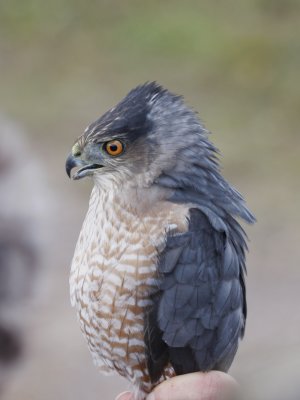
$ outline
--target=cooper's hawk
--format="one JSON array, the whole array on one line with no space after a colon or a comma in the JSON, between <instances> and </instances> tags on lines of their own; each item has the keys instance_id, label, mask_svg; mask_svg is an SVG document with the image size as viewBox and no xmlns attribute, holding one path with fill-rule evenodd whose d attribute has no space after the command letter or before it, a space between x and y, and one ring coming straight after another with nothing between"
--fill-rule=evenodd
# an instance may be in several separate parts
<instances>
[{"instance_id":1,"label":"cooper's hawk","mask_svg":"<svg viewBox=\"0 0 300 400\"><path fill-rule=\"evenodd\" d=\"M135 388L136 399L141 399L160 381L173 375L214 369L227 371L232 362L245 327L246 307L244 275L245 271L245 233L235 218L239 217L251 224L255 219L247 209L240 194L228 184L220 174L216 149L208 139L208 133L192 110L185 105L181 97L174 95L155 83L147 83L134 89L117 105L89 126L76 142L66 162L66 170L69 176L73 167L81 167L72 176L77 180L90 175L93 179L94 185L87 214L77 244L72 264L70 281L72 305L76 307L80 325L97 367L106 372L116 371L131 381Z\"/></svg>"}]
</instances>

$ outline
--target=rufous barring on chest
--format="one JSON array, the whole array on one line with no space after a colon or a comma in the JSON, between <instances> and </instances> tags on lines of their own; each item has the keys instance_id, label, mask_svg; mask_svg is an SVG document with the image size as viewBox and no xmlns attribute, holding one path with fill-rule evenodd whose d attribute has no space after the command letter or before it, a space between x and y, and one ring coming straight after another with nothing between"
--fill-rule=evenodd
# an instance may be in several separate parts
<instances>
[{"instance_id":1,"label":"rufous barring on chest","mask_svg":"<svg viewBox=\"0 0 300 400\"><path fill-rule=\"evenodd\" d=\"M129 198L114 191L102 190L95 185L92 193L88 212L76 248L72 264L70 282L72 304L76 307L81 329L88 343L94 362L99 369L108 373L116 371L130 379L133 384L137 381L143 381L143 391L148 391L152 388L147 370L144 337L144 313L151 304L151 296L157 289L158 278L157 273L157 257L164 247L165 234L170 231L181 232L186 229L187 219L187 207L162 201L155 203L155 208L148 204L135 205L126 202Z\"/></svg>"}]
</instances>

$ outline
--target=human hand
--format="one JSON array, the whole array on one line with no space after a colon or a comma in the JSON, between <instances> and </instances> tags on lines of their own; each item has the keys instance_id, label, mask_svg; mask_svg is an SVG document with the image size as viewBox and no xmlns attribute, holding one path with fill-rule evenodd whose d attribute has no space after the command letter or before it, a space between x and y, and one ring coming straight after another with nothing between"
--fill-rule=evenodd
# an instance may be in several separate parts
<instances>
[{"instance_id":1,"label":"human hand","mask_svg":"<svg viewBox=\"0 0 300 400\"><path fill-rule=\"evenodd\" d=\"M174 377L163 382L159 385L147 396L146 400L231 400L236 399L238 390L238 385L234 379L229 375L225 373L217 371L211 371L207 373L198 372ZM132 392L123 392L115 400L133 400Z\"/></svg>"}]
</instances>

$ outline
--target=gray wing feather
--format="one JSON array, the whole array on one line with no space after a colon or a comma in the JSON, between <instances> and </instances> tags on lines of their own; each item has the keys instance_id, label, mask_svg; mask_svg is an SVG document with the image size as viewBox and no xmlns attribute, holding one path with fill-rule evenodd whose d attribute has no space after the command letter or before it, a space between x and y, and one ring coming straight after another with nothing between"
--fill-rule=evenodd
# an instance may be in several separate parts
<instances>
[{"instance_id":1,"label":"gray wing feather","mask_svg":"<svg viewBox=\"0 0 300 400\"><path fill-rule=\"evenodd\" d=\"M244 265L244 257L243 246L233 242L240 234L239 230L233 236L223 231L216 230L207 216L198 209L190 209L189 231L183 234L168 236L165 248L160 258L159 271L163 274L160 298L157 304L157 318L158 326L162 333L162 340L168 345L170 360L177 373L186 373L198 370L206 371L213 369L228 370L237 348L239 339L243 334L245 322L245 294L243 281Z\"/></svg>"}]
</instances>

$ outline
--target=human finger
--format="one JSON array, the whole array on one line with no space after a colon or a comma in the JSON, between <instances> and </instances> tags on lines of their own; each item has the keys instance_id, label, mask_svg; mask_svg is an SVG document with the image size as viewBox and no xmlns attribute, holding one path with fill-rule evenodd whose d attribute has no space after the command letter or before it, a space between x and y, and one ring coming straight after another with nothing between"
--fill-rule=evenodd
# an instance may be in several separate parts
<instances>
[{"instance_id":1,"label":"human finger","mask_svg":"<svg viewBox=\"0 0 300 400\"><path fill-rule=\"evenodd\" d=\"M178 376L165 381L156 387L153 392L147 396L147 400L232 400L237 397L238 386L235 380L230 375L217 371L212 371L205 373L199 372Z\"/></svg>"}]
</instances>

